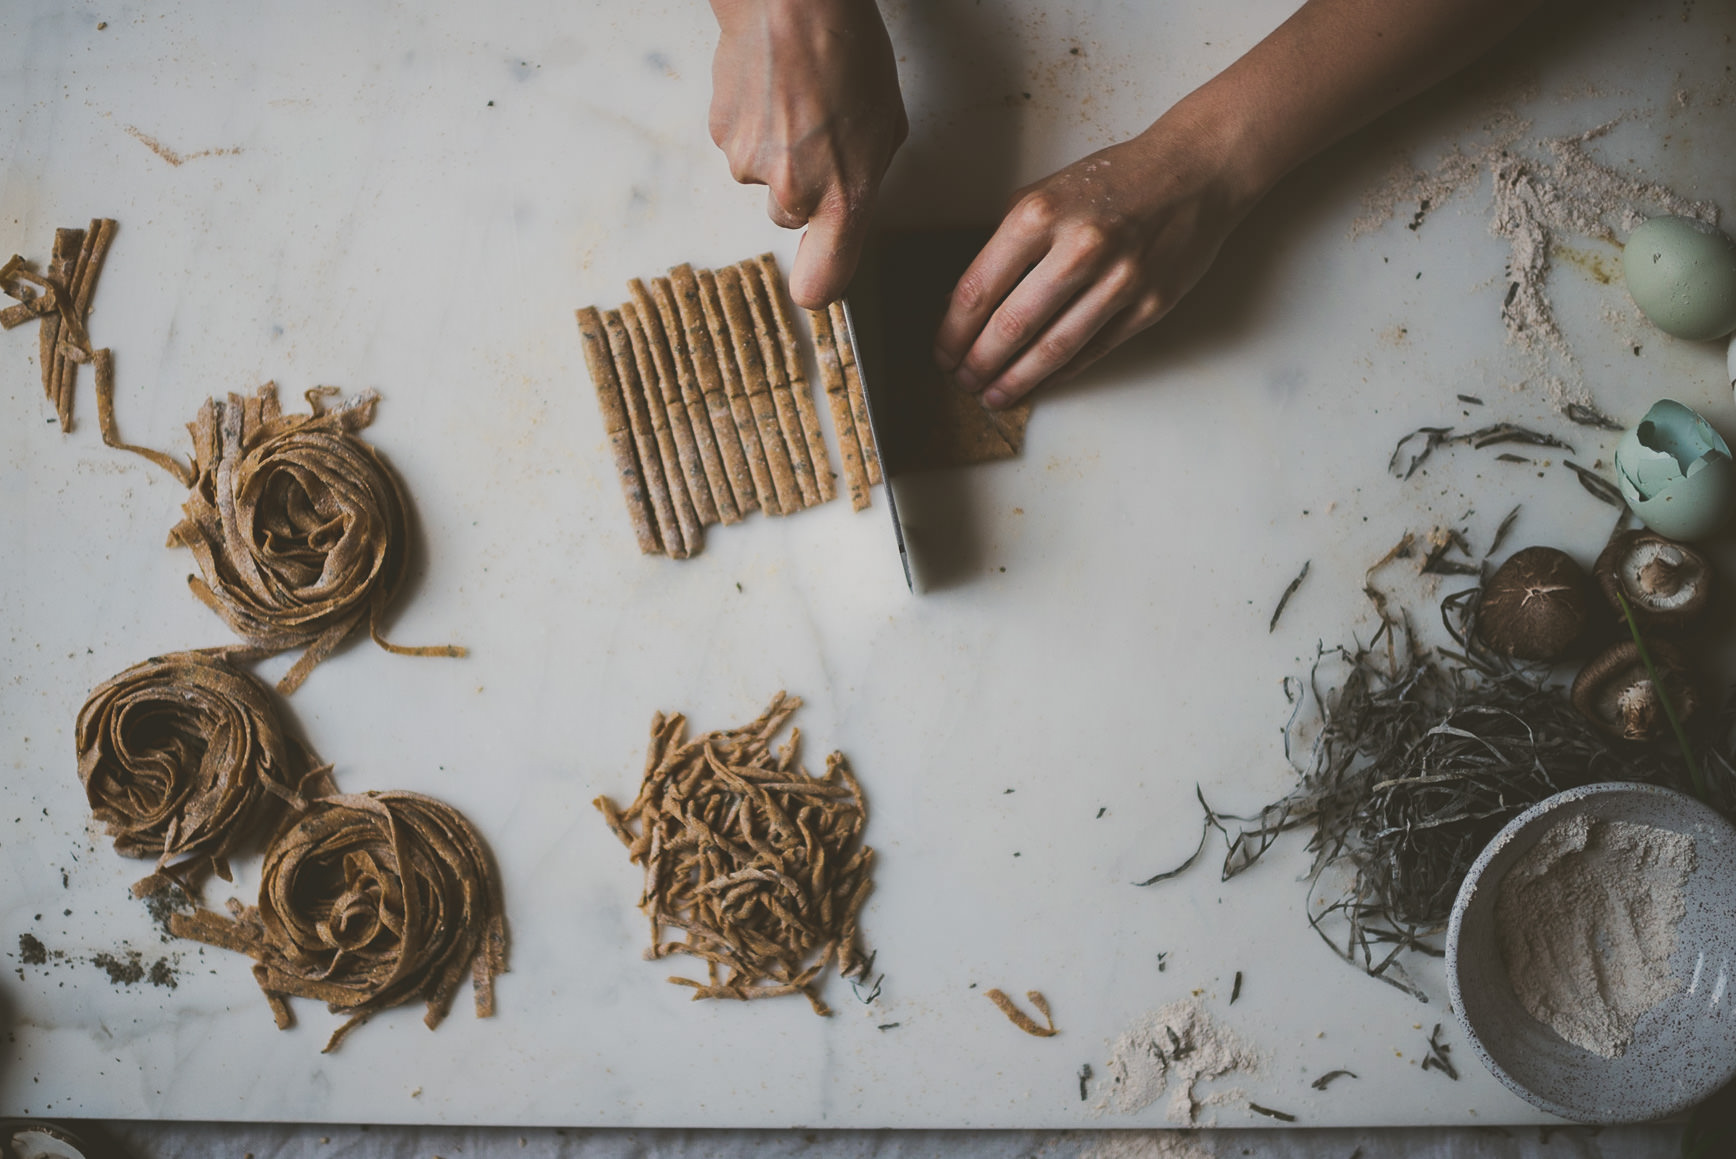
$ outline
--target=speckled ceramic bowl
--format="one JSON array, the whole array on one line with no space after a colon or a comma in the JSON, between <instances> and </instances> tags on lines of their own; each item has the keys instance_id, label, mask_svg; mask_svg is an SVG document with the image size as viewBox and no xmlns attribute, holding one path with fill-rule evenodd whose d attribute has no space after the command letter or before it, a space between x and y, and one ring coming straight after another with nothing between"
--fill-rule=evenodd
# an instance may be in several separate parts
<instances>
[{"instance_id":1,"label":"speckled ceramic bowl","mask_svg":"<svg viewBox=\"0 0 1736 1159\"><path fill-rule=\"evenodd\" d=\"M1736 1077L1736 1020L1731 983L1736 972L1736 828L1709 807L1684 794L1645 784L1608 783L1564 791L1538 804L1511 821L1478 857L1459 891L1450 920L1446 952L1451 1002L1476 1056L1510 1089L1544 1110L1575 1121L1603 1123L1643 1121L1681 1112ZM1525 1012L1511 985L1495 938L1495 903L1505 874L1550 828L1577 815L1642 824L1693 836L1697 862L1685 889L1687 907L1670 964L1682 987L1639 1019L1632 1042L1621 1056L1608 1060L1571 1043Z\"/></svg>"}]
</instances>

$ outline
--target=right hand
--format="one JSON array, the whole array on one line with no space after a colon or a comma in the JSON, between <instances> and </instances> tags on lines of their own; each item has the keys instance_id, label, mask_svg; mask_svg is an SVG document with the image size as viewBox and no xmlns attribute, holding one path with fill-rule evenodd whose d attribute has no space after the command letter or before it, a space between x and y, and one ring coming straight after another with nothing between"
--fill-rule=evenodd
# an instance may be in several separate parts
<instances>
[{"instance_id":1,"label":"right hand","mask_svg":"<svg viewBox=\"0 0 1736 1159\"><path fill-rule=\"evenodd\" d=\"M739 182L768 185L768 216L782 228L806 228L790 278L790 296L801 306L815 309L841 296L854 272L863 243L869 211L885 170L909 131L892 48L874 0L712 0L721 33L714 59L710 130Z\"/></svg>"}]
</instances>

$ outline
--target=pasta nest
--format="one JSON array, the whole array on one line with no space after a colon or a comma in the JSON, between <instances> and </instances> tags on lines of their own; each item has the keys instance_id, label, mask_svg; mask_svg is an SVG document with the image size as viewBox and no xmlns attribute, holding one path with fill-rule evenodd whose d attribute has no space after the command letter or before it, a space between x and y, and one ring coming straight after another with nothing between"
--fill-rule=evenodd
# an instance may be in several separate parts
<instances>
[{"instance_id":1,"label":"pasta nest","mask_svg":"<svg viewBox=\"0 0 1736 1159\"><path fill-rule=\"evenodd\" d=\"M259 962L254 972L282 1027L293 1024L285 997L307 997L326 1002L331 1012L351 1015L326 1044L328 1052L370 1014L420 998L426 1005L425 1023L432 1029L443 1020L466 971L473 975L477 1017L493 1013L493 978L506 969L506 932L496 877L484 844L471 824L451 806L415 792L392 791L324 797L315 801L274 837L265 855L257 910L237 908L232 921L205 910L171 919L173 932L250 954Z\"/></svg>"},{"instance_id":2,"label":"pasta nest","mask_svg":"<svg viewBox=\"0 0 1736 1159\"><path fill-rule=\"evenodd\" d=\"M95 818L104 823L118 853L129 857L157 859L157 873L134 888L142 893L158 886L165 875L187 884L212 871L229 881L227 857L251 836L269 831L286 807L302 808L301 786L314 762L300 746L285 737L267 688L212 653L175 652L140 663L97 686L79 712L75 728L79 775Z\"/></svg>"},{"instance_id":3,"label":"pasta nest","mask_svg":"<svg viewBox=\"0 0 1736 1159\"><path fill-rule=\"evenodd\" d=\"M378 629L382 614L402 584L410 541L402 486L376 450L354 434L371 423L378 397L371 391L333 409L326 404L336 388L317 388L306 393L311 414L283 415L273 383L248 398L231 394L226 402L208 399L189 428L194 440L194 471L183 519L172 531L168 543L190 548L202 575L188 578L190 587L259 656L301 647L306 649L277 687L287 695L365 619L376 644L400 653L461 655L456 647L402 648L385 642Z\"/></svg>"}]
</instances>

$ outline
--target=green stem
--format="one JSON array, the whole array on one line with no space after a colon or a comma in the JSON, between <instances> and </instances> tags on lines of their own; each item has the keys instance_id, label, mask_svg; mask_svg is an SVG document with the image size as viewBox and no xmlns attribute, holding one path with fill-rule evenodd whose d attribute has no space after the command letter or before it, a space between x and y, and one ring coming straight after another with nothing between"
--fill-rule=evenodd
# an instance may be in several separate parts
<instances>
[{"instance_id":1,"label":"green stem","mask_svg":"<svg viewBox=\"0 0 1736 1159\"><path fill-rule=\"evenodd\" d=\"M1673 707L1670 698L1643 640L1636 621L1624 594L1618 590L1616 596L1641 659L1679 744L1690 776L1695 796L1709 804L1707 790L1684 729Z\"/></svg>"}]
</instances>

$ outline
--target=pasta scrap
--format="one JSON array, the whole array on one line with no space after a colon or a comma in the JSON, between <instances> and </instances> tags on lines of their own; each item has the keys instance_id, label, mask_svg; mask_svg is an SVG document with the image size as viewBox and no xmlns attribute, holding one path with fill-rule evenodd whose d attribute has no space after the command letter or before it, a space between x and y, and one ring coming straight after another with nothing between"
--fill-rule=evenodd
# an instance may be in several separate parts
<instances>
[{"instance_id":1,"label":"pasta scrap","mask_svg":"<svg viewBox=\"0 0 1736 1159\"><path fill-rule=\"evenodd\" d=\"M694 989L694 998L755 999L802 994L818 1015L831 1013L819 994L819 979L830 961L846 979L866 976L868 960L860 945L859 916L872 884L873 850L859 842L868 817L861 789L842 753L829 754L824 776L812 777L797 764L799 729L774 751L771 742L802 701L779 691L762 714L748 725L687 739L685 716L655 714L645 773L636 799L624 810L604 795L593 802L635 863L645 866L640 906L650 922L649 960L682 953L706 962L705 981L672 975L669 982ZM664 927L683 932L684 940L663 941Z\"/></svg>"},{"instance_id":2,"label":"pasta scrap","mask_svg":"<svg viewBox=\"0 0 1736 1159\"><path fill-rule=\"evenodd\" d=\"M151 893L171 879L194 894L198 882L210 873L231 881L227 857L250 840L264 837L287 811L304 809L306 782L324 772L299 745L286 738L266 687L210 652L176 652L139 663L96 687L79 713L75 729L79 775L95 818L104 824L118 854L156 860L155 872L133 887L136 897Z\"/></svg>"},{"instance_id":3,"label":"pasta scrap","mask_svg":"<svg viewBox=\"0 0 1736 1159\"><path fill-rule=\"evenodd\" d=\"M191 428L195 447L193 484L183 508L185 517L170 533L169 544L189 547L202 572L188 586L247 643L237 654L269 655L299 647L306 649L277 686L286 696L365 619L374 642L389 652L411 655L464 656L458 646L402 647L384 640L379 623L403 581L409 536L402 489L377 451L354 435L371 421L378 396L371 391L333 409L326 404L335 387L307 391L311 414L283 415L274 384L267 383L249 399L232 393L226 403L208 399Z\"/></svg>"},{"instance_id":4,"label":"pasta scrap","mask_svg":"<svg viewBox=\"0 0 1736 1159\"><path fill-rule=\"evenodd\" d=\"M332 1013L349 1015L323 1048L329 1053L373 1013L420 999L426 1004L424 1023L432 1030L444 1019L465 973L472 975L476 1017L493 1015L495 977L507 971L507 934L497 878L484 844L470 823L451 806L420 794L399 791L330 796L317 800L276 835L266 853L257 908L232 905L229 919L205 909L170 916L171 932L255 958L255 975L281 1029L294 1023L286 998L303 997L324 1001Z\"/></svg>"},{"instance_id":5,"label":"pasta scrap","mask_svg":"<svg viewBox=\"0 0 1736 1159\"><path fill-rule=\"evenodd\" d=\"M17 254L0 267L0 290L16 301L0 312L0 326L8 330L33 318L39 319L39 360L45 397L53 404L62 432L72 430L73 398L77 367L93 362L100 353L91 342L86 325L97 281L118 225L113 219L93 219L87 229L58 229L55 234L48 271L39 275Z\"/></svg>"},{"instance_id":6,"label":"pasta scrap","mask_svg":"<svg viewBox=\"0 0 1736 1159\"><path fill-rule=\"evenodd\" d=\"M1058 1033L1047 1001L1039 991L1031 990L1026 992L1026 998L1044 1018L1047 1026L1041 1025L1017 1007L1003 991L996 988L985 991L985 996L990 999L1012 1023L1027 1034L1039 1037L1051 1037Z\"/></svg>"}]
</instances>

